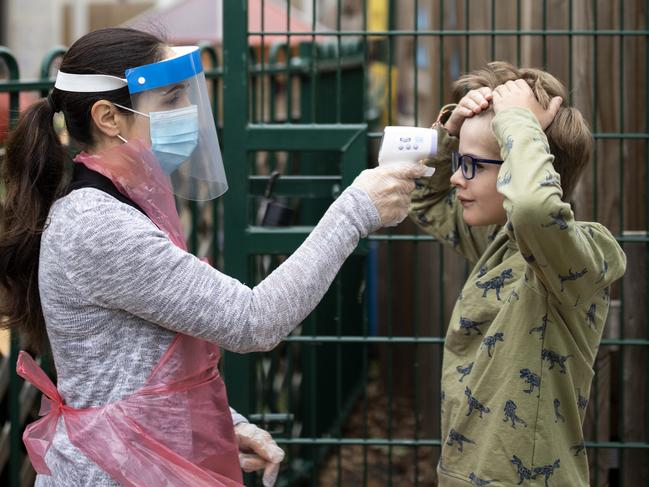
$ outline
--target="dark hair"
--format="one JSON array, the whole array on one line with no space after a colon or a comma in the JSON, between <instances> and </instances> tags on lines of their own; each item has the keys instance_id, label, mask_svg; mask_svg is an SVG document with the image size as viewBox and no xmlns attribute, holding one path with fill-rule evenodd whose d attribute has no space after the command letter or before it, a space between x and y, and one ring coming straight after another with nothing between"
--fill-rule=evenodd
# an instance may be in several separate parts
<instances>
[{"instance_id":1,"label":"dark hair","mask_svg":"<svg viewBox=\"0 0 649 487\"><path fill-rule=\"evenodd\" d=\"M25 110L7 141L5 158L0 174L5 193L0 209L0 327L18 331L24 340L24 345L37 351L44 350L47 340L38 287L38 266L41 236L51 205L65 191L64 176L65 151L53 127L54 112L62 111L70 137L81 146L90 146L94 144L91 109L96 102L103 99L130 107L131 103L127 88L101 93L75 93L62 91L55 88L49 97L35 103ZM123 77L126 69L162 59L165 43L154 35L127 28L109 28L95 31L83 36L72 45L63 57L60 71L74 74L102 74Z\"/></svg>"},{"instance_id":2,"label":"dark hair","mask_svg":"<svg viewBox=\"0 0 649 487\"><path fill-rule=\"evenodd\" d=\"M555 158L553 165L560 176L563 193L563 200L568 201L577 183L580 176L590 159L593 145L593 139L590 130L581 113L575 108L567 105L567 94L564 85L552 75L542 70L531 68L517 68L506 62L499 61L490 63L485 67L463 76L454 83L454 99L459 100L467 91L485 86L493 89L507 81L522 78L529 84L542 107L546 109L553 97L562 96L563 102L553 121L546 130L551 152Z\"/></svg>"}]
</instances>

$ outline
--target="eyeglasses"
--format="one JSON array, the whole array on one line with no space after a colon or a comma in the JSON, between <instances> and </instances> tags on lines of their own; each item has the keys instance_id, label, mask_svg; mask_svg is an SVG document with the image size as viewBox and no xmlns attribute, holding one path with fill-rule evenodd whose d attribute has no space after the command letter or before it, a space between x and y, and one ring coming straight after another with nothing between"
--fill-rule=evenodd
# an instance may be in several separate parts
<instances>
[{"instance_id":1,"label":"eyeglasses","mask_svg":"<svg viewBox=\"0 0 649 487\"><path fill-rule=\"evenodd\" d=\"M461 166L463 176L467 180L474 179L476 172L476 166L484 163L501 165L505 161L488 159L477 158L470 155L462 155L457 151L453 151L451 159L451 167L454 174Z\"/></svg>"}]
</instances>

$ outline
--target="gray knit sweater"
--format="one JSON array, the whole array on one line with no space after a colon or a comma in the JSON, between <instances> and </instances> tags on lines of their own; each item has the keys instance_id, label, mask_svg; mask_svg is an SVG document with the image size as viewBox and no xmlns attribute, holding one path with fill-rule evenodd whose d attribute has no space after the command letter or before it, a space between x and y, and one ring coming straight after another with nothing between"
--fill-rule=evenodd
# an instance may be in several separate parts
<instances>
[{"instance_id":1,"label":"gray knit sweater","mask_svg":"<svg viewBox=\"0 0 649 487\"><path fill-rule=\"evenodd\" d=\"M100 406L115 401L137 390L144 382L169 345L177 331L219 344L224 349L240 353L270 350L291 332L317 305L344 261L362 238L380 227L380 216L367 194L357 188L347 188L333 204L300 248L268 277L253 289L225 275L178 248L144 215L135 209L96 189L84 188L72 192L54 204L42 239L39 266L40 297L58 378L58 389L67 404L74 407ZM63 421L59 421L54 441L46 457L53 476L38 476L36 486L111 486L117 484L67 441Z\"/></svg>"}]
</instances>

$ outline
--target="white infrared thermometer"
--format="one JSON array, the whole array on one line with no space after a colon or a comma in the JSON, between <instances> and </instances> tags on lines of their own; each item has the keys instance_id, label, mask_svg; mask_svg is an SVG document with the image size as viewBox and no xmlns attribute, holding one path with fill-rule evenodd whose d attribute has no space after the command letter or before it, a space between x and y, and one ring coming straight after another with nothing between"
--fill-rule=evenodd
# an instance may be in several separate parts
<instances>
[{"instance_id":1,"label":"white infrared thermometer","mask_svg":"<svg viewBox=\"0 0 649 487\"><path fill-rule=\"evenodd\" d=\"M396 162L406 162L410 161L415 162L432 157L437 153L437 133L434 129L417 127L401 126L387 126L384 130L378 157L379 164L384 164Z\"/></svg>"}]
</instances>

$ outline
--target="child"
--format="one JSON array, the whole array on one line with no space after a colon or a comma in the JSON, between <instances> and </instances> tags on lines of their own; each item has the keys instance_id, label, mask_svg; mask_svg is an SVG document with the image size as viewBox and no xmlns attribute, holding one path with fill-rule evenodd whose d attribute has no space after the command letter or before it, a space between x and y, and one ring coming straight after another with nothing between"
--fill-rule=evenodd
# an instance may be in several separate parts
<instances>
[{"instance_id":1,"label":"child","mask_svg":"<svg viewBox=\"0 0 649 487\"><path fill-rule=\"evenodd\" d=\"M452 112L444 112L436 124L439 137L437 157L425 162L437 169L433 177L421 179L411 201L411 216L418 225L466 257L474 267L459 296L447 331L442 372L442 451L438 468L439 486L491 485L558 486L589 486L582 425L593 375L593 367L608 309L610 284L624 274L626 257L610 232L598 223L575 221L568 199L581 172L589 160L592 137L579 111L564 104L565 89L552 75L535 69L517 69L506 63L495 62L456 81L456 93L467 93Z\"/></svg>"}]
</instances>

